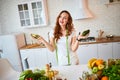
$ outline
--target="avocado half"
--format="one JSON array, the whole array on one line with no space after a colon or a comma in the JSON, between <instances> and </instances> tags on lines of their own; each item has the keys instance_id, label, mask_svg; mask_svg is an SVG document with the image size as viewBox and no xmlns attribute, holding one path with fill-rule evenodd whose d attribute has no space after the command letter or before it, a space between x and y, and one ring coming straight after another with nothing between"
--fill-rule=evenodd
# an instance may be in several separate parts
<instances>
[{"instance_id":1,"label":"avocado half","mask_svg":"<svg viewBox=\"0 0 120 80\"><path fill-rule=\"evenodd\" d=\"M31 34L31 35L33 38L38 39L40 36L37 34Z\"/></svg>"},{"instance_id":2,"label":"avocado half","mask_svg":"<svg viewBox=\"0 0 120 80\"><path fill-rule=\"evenodd\" d=\"M89 28L88 30L83 31L82 36L85 36L90 33L90 32Z\"/></svg>"}]
</instances>

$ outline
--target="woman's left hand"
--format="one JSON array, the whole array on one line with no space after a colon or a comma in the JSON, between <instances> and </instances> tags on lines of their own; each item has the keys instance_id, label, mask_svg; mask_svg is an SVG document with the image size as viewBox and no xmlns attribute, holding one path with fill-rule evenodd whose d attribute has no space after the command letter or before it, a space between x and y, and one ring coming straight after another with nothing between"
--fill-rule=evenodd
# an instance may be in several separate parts
<instances>
[{"instance_id":1,"label":"woman's left hand","mask_svg":"<svg viewBox=\"0 0 120 80\"><path fill-rule=\"evenodd\" d=\"M77 39L80 40L80 39L84 39L88 38L89 34L85 35L87 36L82 36L81 34L79 35L78 35Z\"/></svg>"},{"instance_id":2,"label":"woman's left hand","mask_svg":"<svg viewBox=\"0 0 120 80\"><path fill-rule=\"evenodd\" d=\"M37 39L40 43L44 43L44 38L41 36L40 35L38 39Z\"/></svg>"}]
</instances>

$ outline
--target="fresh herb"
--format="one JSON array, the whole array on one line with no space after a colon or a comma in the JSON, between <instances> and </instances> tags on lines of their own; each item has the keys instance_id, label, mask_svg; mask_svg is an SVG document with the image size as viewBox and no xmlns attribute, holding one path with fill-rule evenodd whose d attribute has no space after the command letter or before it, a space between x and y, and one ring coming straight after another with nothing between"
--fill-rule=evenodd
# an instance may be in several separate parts
<instances>
[{"instance_id":1,"label":"fresh herb","mask_svg":"<svg viewBox=\"0 0 120 80\"><path fill-rule=\"evenodd\" d=\"M104 69L102 75L104 76L108 76L109 78L109 80L119 80L120 78L120 59L115 59L117 60L112 60L112 64L110 63L109 62L110 65L106 68Z\"/></svg>"},{"instance_id":2,"label":"fresh herb","mask_svg":"<svg viewBox=\"0 0 120 80\"><path fill-rule=\"evenodd\" d=\"M20 80L49 80L47 76L45 76L45 70L43 70L35 69L34 71L30 70L26 70L22 72L21 73L19 79Z\"/></svg>"}]
</instances>

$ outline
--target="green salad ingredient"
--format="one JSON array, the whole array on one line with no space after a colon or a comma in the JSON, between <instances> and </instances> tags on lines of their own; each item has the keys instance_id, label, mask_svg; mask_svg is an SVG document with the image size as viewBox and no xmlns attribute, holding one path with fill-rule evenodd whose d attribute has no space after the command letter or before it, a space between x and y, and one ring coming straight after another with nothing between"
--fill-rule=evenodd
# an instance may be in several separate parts
<instances>
[{"instance_id":1,"label":"green salad ingredient","mask_svg":"<svg viewBox=\"0 0 120 80\"><path fill-rule=\"evenodd\" d=\"M115 59L117 60L112 59L107 63L109 63L107 68L104 69L102 75L104 76L108 76L109 78L109 80L120 80L120 59Z\"/></svg>"},{"instance_id":2,"label":"green salad ingredient","mask_svg":"<svg viewBox=\"0 0 120 80\"><path fill-rule=\"evenodd\" d=\"M21 73L19 79L20 80L30 80L28 79L33 80L49 80L47 76L45 76L45 70L35 69L34 71L30 70L26 70L22 72Z\"/></svg>"}]
</instances>

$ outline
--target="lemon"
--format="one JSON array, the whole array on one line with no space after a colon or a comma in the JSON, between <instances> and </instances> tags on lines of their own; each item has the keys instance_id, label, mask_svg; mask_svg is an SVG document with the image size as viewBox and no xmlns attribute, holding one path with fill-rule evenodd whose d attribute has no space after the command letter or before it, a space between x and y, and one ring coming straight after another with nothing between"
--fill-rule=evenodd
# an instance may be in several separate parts
<instances>
[{"instance_id":1,"label":"lemon","mask_svg":"<svg viewBox=\"0 0 120 80\"><path fill-rule=\"evenodd\" d=\"M99 64L101 65L98 65L98 69L101 70L105 67L103 64Z\"/></svg>"}]
</instances>

